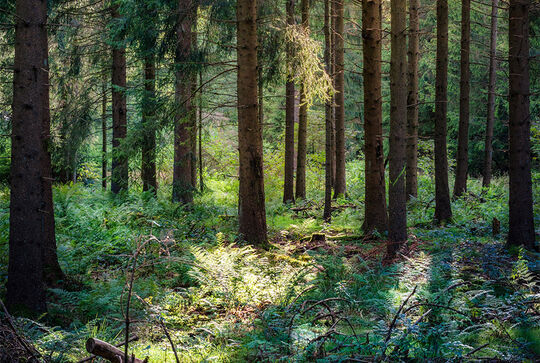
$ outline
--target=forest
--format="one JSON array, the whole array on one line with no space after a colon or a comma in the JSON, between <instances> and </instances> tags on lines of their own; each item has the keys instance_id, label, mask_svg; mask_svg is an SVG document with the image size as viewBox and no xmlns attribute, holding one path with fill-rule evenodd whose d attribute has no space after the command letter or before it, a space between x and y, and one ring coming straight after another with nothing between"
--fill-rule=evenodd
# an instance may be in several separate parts
<instances>
[{"instance_id":1,"label":"forest","mask_svg":"<svg viewBox=\"0 0 540 363\"><path fill-rule=\"evenodd\" d=\"M0 0L0 362L523 362L540 361L540 0Z\"/></svg>"}]
</instances>

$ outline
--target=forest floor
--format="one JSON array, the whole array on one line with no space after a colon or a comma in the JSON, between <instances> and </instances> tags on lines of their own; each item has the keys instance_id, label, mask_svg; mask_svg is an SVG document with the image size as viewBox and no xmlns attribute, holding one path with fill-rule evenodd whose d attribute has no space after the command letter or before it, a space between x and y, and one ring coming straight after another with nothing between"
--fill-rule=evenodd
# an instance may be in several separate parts
<instances>
[{"instance_id":1,"label":"forest floor","mask_svg":"<svg viewBox=\"0 0 540 363\"><path fill-rule=\"evenodd\" d=\"M142 193L113 198L95 186L76 185L55 187L58 252L61 264L68 277L61 288L49 290L49 313L36 320L17 318L15 323L49 362L75 362L87 356L84 342L91 336L116 344L123 343L129 280L133 277L130 333L140 339L128 345L138 358L149 357L151 362L176 362L168 335L181 362L306 361L371 361L379 359L392 361L435 358L444 360L493 358L520 361L540 358L540 268L538 255L519 249L505 249L504 242L508 218L505 181L499 178L489 190L482 190L478 181L471 181L471 193L453 202L454 220L446 226L434 226L432 193L429 179L423 182L427 190L409 204L409 240L394 261L384 261L385 235L361 237L362 208L361 197L337 201L332 224L324 224L318 197L293 207L270 201L267 205L271 247L263 251L236 241L235 200L229 198L235 187L219 181L208 181L208 191L197 196L193 209L184 209L169 202L165 191L156 199ZM6 189L0 199L0 286L4 286L7 276L8 199ZM535 174L535 199L540 200L540 175ZM540 211L535 205L535 225L540 227ZM136 249L139 253L135 269L132 264ZM0 287L0 297L6 292Z\"/></svg>"}]
</instances>

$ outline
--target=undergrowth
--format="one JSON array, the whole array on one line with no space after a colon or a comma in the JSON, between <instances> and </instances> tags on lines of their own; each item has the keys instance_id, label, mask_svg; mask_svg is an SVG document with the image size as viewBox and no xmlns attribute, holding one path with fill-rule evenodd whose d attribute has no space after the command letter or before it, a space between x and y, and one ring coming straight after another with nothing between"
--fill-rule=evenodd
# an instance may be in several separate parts
<instances>
[{"instance_id":1,"label":"undergrowth","mask_svg":"<svg viewBox=\"0 0 540 363\"><path fill-rule=\"evenodd\" d=\"M427 163L420 179L420 197L409 202L408 222L410 235L397 260L390 262L383 260L385 234L366 240L361 234L364 192L362 162L349 163L349 199L338 200L331 225L322 222L321 190L311 190L307 200L294 206L279 203L281 184L272 178L269 182L268 222L272 246L269 250L254 249L237 239L235 180L214 176L207 180L208 191L197 195L193 208L187 209L171 203L163 192L157 199L140 193L114 197L95 186L71 185L54 187L59 260L69 279L62 287L49 290L49 313L36 321L17 318L18 327L37 345L44 358L52 362L72 362L85 357L84 342L90 336L120 344L124 338L126 286L132 255L141 241L153 235L159 243L149 243L142 251L135 271L131 311L132 333L140 338L129 346L136 356L156 362L175 362L167 334L171 337L181 362L304 361L443 360L491 358L522 361L540 356L538 255L519 249L505 249L504 240L508 225L506 180L497 178L490 189L483 189L477 180L470 181L468 194L453 202L454 220L441 228L433 224L433 185ZM7 278L8 193L5 189L0 194L0 296ZM540 173L533 176L535 201L540 199ZM326 233L326 241L310 240L314 232ZM535 203L535 225L540 226L539 203ZM501 231L493 236L493 220L500 221ZM315 179L321 177L313 169L308 175Z\"/></svg>"}]
</instances>

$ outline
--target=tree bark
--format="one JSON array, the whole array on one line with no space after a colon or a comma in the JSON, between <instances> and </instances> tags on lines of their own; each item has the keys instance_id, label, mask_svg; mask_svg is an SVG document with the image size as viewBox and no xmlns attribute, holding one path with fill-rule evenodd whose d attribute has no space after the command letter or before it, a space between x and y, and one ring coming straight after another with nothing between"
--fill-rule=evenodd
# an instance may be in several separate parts
<instances>
[{"instance_id":1,"label":"tree bark","mask_svg":"<svg viewBox=\"0 0 540 363\"><path fill-rule=\"evenodd\" d=\"M325 103L325 197L323 218L328 224L331 220L332 204L333 171L333 162L334 156L332 144L333 144L333 136L332 99ZM331 51L330 14L330 0L324 0L324 30L325 42L324 59L327 73L331 74Z\"/></svg>"},{"instance_id":2,"label":"tree bark","mask_svg":"<svg viewBox=\"0 0 540 363\"><path fill-rule=\"evenodd\" d=\"M336 89L336 54L335 50L336 40L336 0L330 0L330 39L331 47L330 45L331 55L331 71L330 73L334 90ZM336 95L335 92L332 96L332 115L331 113L332 121L332 151L333 155L332 162L332 187L335 188L336 180L336 139L335 141L336 133L335 115L336 107L335 109L336 99Z\"/></svg>"},{"instance_id":3,"label":"tree bark","mask_svg":"<svg viewBox=\"0 0 540 363\"><path fill-rule=\"evenodd\" d=\"M389 179L389 242L387 246L387 256L394 257L401 243L407 240L407 222L405 178L407 135L407 55L406 33L407 23L406 17L407 11L406 0L392 0L391 5L391 52L390 81L391 99L390 122Z\"/></svg>"},{"instance_id":4,"label":"tree bark","mask_svg":"<svg viewBox=\"0 0 540 363\"><path fill-rule=\"evenodd\" d=\"M335 146L336 150L335 159L336 166L335 177L335 183L334 198L346 195L345 146L345 116L344 93L344 25L343 21L344 13L344 0L337 0L335 7L336 14L335 31L335 43L334 47L335 51L335 83L336 87L335 104Z\"/></svg>"},{"instance_id":5,"label":"tree bark","mask_svg":"<svg viewBox=\"0 0 540 363\"><path fill-rule=\"evenodd\" d=\"M103 74L102 89L102 116L101 114L102 128L102 186L103 190L107 190L107 128L107 91L106 74L105 70Z\"/></svg>"},{"instance_id":6,"label":"tree bark","mask_svg":"<svg viewBox=\"0 0 540 363\"><path fill-rule=\"evenodd\" d=\"M192 157L191 153L192 151L191 143L192 139L191 131L192 95L191 96L192 89L191 85L192 81L191 68L189 64L192 48L191 40L192 16L192 0L178 0L178 14L179 18L176 32L177 38L175 66L176 66L176 79L175 100L176 104L175 125L174 152L173 183L172 201L184 204L190 204L193 202L191 169Z\"/></svg>"},{"instance_id":7,"label":"tree bark","mask_svg":"<svg viewBox=\"0 0 540 363\"><path fill-rule=\"evenodd\" d=\"M440 223L451 219L452 215L450 201L448 179L447 140L447 85L448 53L448 4L447 0L437 0L437 37L436 72L435 137L435 204L435 220Z\"/></svg>"},{"instance_id":8,"label":"tree bark","mask_svg":"<svg viewBox=\"0 0 540 363\"><path fill-rule=\"evenodd\" d=\"M364 69L363 67L364 87L364 107L365 167L365 217L363 229L366 234L376 230L381 232L387 230L388 222L386 207L382 122L381 66L381 0L362 0L362 28Z\"/></svg>"},{"instance_id":9,"label":"tree bark","mask_svg":"<svg viewBox=\"0 0 540 363\"><path fill-rule=\"evenodd\" d=\"M150 191L155 195L157 191L156 168L156 158L155 103L155 58L153 54L149 54L145 58L144 75L145 73L145 91L143 101L142 124L143 122L142 160L141 175L143 183L143 191Z\"/></svg>"},{"instance_id":10,"label":"tree bark","mask_svg":"<svg viewBox=\"0 0 540 363\"><path fill-rule=\"evenodd\" d=\"M529 11L531 4L530 0L510 0L509 11L509 73L510 77L509 90L509 222L508 245L522 245L531 250L537 249L535 242L531 172L530 128L531 120L529 105L530 82L529 75Z\"/></svg>"},{"instance_id":11,"label":"tree bark","mask_svg":"<svg viewBox=\"0 0 540 363\"><path fill-rule=\"evenodd\" d=\"M294 138L295 116L295 87L292 79L287 79L286 86L285 126L285 145L284 188L283 203L294 202ZM295 22L294 17L295 0L287 0L286 6L287 16L287 24L293 26ZM286 50L287 54L288 62L292 62L292 58L294 57L292 46L288 45Z\"/></svg>"},{"instance_id":12,"label":"tree bark","mask_svg":"<svg viewBox=\"0 0 540 363\"><path fill-rule=\"evenodd\" d=\"M192 112L190 112L190 122L191 144L191 186L195 191L197 188L197 113L197 105L195 101L199 96L197 95L197 72L193 69L190 76L192 77L191 84L191 97L193 98L192 105ZM198 52L197 35L196 28L197 30L197 22L198 0L194 0L194 3L192 7L193 15L192 27L193 29L191 35L192 48L194 53Z\"/></svg>"},{"instance_id":13,"label":"tree bark","mask_svg":"<svg viewBox=\"0 0 540 363\"><path fill-rule=\"evenodd\" d=\"M128 191L128 158L125 150L123 150L122 143L126 137L127 133L126 104L126 68L125 47L116 45L113 49L112 82L112 102L113 128L112 151L111 178L111 191L116 194L122 191ZM112 7L112 14L113 20L122 18L118 11L118 6ZM115 39L118 43L123 39Z\"/></svg>"},{"instance_id":14,"label":"tree bark","mask_svg":"<svg viewBox=\"0 0 540 363\"><path fill-rule=\"evenodd\" d=\"M461 7L461 57L460 66L461 70L460 75L460 102L459 123L458 140L457 163L454 187L454 198L460 197L467 189L468 163L469 121L470 99L470 41L471 37L470 20L470 0L462 0Z\"/></svg>"},{"instance_id":15,"label":"tree bark","mask_svg":"<svg viewBox=\"0 0 540 363\"><path fill-rule=\"evenodd\" d=\"M300 107L299 112L298 135L297 160L296 181L296 194L295 192L296 199L305 199L306 195L306 169L307 147L307 134L308 112L305 95L306 93L304 84L300 84ZM301 0L302 26L304 32L309 33L309 0Z\"/></svg>"},{"instance_id":16,"label":"tree bark","mask_svg":"<svg viewBox=\"0 0 540 363\"><path fill-rule=\"evenodd\" d=\"M7 306L12 311L37 314L46 311L46 303L43 252L46 246L55 242L46 240L54 237L54 219L51 186L50 157L48 150L50 131L46 128L49 113L48 104L48 73L44 67L48 64L46 20L46 2L37 2L26 0L17 0L16 5L15 48L12 113L12 140L11 153L9 259L7 289Z\"/></svg>"},{"instance_id":17,"label":"tree bark","mask_svg":"<svg viewBox=\"0 0 540 363\"><path fill-rule=\"evenodd\" d=\"M258 119L257 88L258 65L257 52L257 7L256 2L249 0L238 0L236 12L237 20L237 48L238 70L237 78L238 108L238 133L239 155L239 233L244 240L250 243L262 245L267 245L267 233L263 168L262 126Z\"/></svg>"},{"instance_id":18,"label":"tree bark","mask_svg":"<svg viewBox=\"0 0 540 363\"><path fill-rule=\"evenodd\" d=\"M418 172L417 164L418 154L418 117L419 113L418 108L418 69L419 47L419 17L418 10L420 5L419 0L409 0L409 31L408 54L408 68L407 125L407 149L406 190L407 198L413 197L417 198L418 192L417 174Z\"/></svg>"},{"instance_id":19,"label":"tree bark","mask_svg":"<svg viewBox=\"0 0 540 363\"><path fill-rule=\"evenodd\" d=\"M490 47L489 76L486 126L484 158L483 181L483 187L489 187L491 182L492 172L493 136L495 116L495 103L496 81L497 64L496 57L497 34L498 30L498 0L492 0L491 25Z\"/></svg>"}]
</instances>

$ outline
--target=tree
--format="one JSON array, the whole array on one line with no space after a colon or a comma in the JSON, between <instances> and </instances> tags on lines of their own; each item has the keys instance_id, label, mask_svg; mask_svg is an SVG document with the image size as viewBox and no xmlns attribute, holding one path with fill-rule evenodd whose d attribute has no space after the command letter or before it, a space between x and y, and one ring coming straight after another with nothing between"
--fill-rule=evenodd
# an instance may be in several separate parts
<instances>
[{"instance_id":1,"label":"tree","mask_svg":"<svg viewBox=\"0 0 540 363\"><path fill-rule=\"evenodd\" d=\"M125 139L127 135L126 100L126 66L125 49L122 29L116 29L113 39L112 52L113 63L112 64L112 118L113 128L112 143L111 184L111 191L116 194L123 190L127 192L128 186L128 159L126 151L122 147L122 143ZM113 21L120 22L121 17L118 5L114 5L111 10L112 12Z\"/></svg>"},{"instance_id":2,"label":"tree","mask_svg":"<svg viewBox=\"0 0 540 363\"><path fill-rule=\"evenodd\" d=\"M337 0L335 3L335 41L334 45L335 57L335 88L336 92L335 97L335 146L336 150L335 159L336 167L335 176L334 197L342 196L346 193L345 154L345 116L344 93L344 27L343 19L344 15L344 0Z\"/></svg>"},{"instance_id":3,"label":"tree","mask_svg":"<svg viewBox=\"0 0 540 363\"><path fill-rule=\"evenodd\" d=\"M469 124L470 96L469 98L470 88L470 40L471 36L470 23L470 0L462 0L461 5L461 59L460 64L461 68L460 77L460 100L459 123L458 139L457 162L454 189L454 197L460 197L467 189L468 162Z\"/></svg>"},{"instance_id":4,"label":"tree","mask_svg":"<svg viewBox=\"0 0 540 363\"><path fill-rule=\"evenodd\" d=\"M176 79L175 92L175 116L174 149L173 186L172 200L184 204L190 204L193 202L191 169L192 156L191 154L192 150L191 143L192 139L191 126L191 113L193 112L192 101L192 90L191 83L192 81L191 68L189 64L192 48L192 0L178 0L178 20L176 32L176 45L175 64L176 70L175 75Z\"/></svg>"},{"instance_id":5,"label":"tree","mask_svg":"<svg viewBox=\"0 0 540 363\"><path fill-rule=\"evenodd\" d=\"M142 115L143 132L142 139L141 177L143 182L143 191L151 191L155 195L157 190L156 169L156 150L155 109L155 58L154 54L150 53L145 56L144 63L144 89Z\"/></svg>"},{"instance_id":6,"label":"tree","mask_svg":"<svg viewBox=\"0 0 540 363\"><path fill-rule=\"evenodd\" d=\"M368 233L374 230L383 231L387 230L387 224L388 220L386 207L383 142L382 127L382 105L381 80L381 0L362 0L362 29L364 66L363 70L364 84L364 126L365 148L365 216L363 230Z\"/></svg>"},{"instance_id":7,"label":"tree","mask_svg":"<svg viewBox=\"0 0 540 363\"><path fill-rule=\"evenodd\" d=\"M107 127L107 95L107 83L106 79L107 75L105 69L103 73L102 88L102 96L101 94L102 102L101 119L102 123L101 127L102 135L102 186L103 190L107 190Z\"/></svg>"},{"instance_id":8,"label":"tree","mask_svg":"<svg viewBox=\"0 0 540 363\"><path fill-rule=\"evenodd\" d=\"M257 78L258 74L257 45L257 19L256 2L249 0L238 0L236 9L237 25L237 56L238 68L237 79L238 125L239 173L239 233L244 240L254 244L265 245L267 241L267 233L263 169L262 126L258 117L257 91L258 87Z\"/></svg>"},{"instance_id":9,"label":"tree","mask_svg":"<svg viewBox=\"0 0 540 363\"><path fill-rule=\"evenodd\" d=\"M141 34L140 45L140 53L144 60L144 88L142 100L142 133L141 137L142 145L141 170L141 177L143 184L143 191L150 191L155 195L157 191L156 168L156 91L155 87L156 69L156 46L158 35L156 27L157 15L157 9L143 1L140 8L142 12L141 16L145 31Z\"/></svg>"},{"instance_id":10,"label":"tree","mask_svg":"<svg viewBox=\"0 0 540 363\"><path fill-rule=\"evenodd\" d=\"M390 82L391 99L390 122L389 179L389 241L387 251L388 257L393 257L397 251L400 243L407 240L407 224L405 179L407 134L407 88L406 84L407 58L406 29L407 25L406 16L406 0L391 0L391 49Z\"/></svg>"},{"instance_id":11,"label":"tree","mask_svg":"<svg viewBox=\"0 0 540 363\"><path fill-rule=\"evenodd\" d=\"M436 63L435 131L435 219L439 222L448 221L452 216L450 201L448 179L447 140L447 80L448 76L447 72L448 66L448 4L447 0L437 0L437 40Z\"/></svg>"},{"instance_id":12,"label":"tree","mask_svg":"<svg viewBox=\"0 0 540 363\"><path fill-rule=\"evenodd\" d=\"M498 0L492 0L491 25L490 43L489 62L489 80L488 89L487 112L484 155L483 182L483 187L489 187L491 180L492 172L493 140L495 109L496 76L497 67L496 56L497 37L498 27Z\"/></svg>"},{"instance_id":13,"label":"tree","mask_svg":"<svg viewBox=\"0 0 540 363\"><path fill-rule=\"evenodd\" d=\"M294 202L294 144L295 110L295 89L294 82L291 75L289 73L286 83L286 96L285 119L285 143L284 188L283 203ZM287 22L288 26L293 26L295 22L294 17L295 0L287 0L286 6L287 18ZM288 63L292 65L292 58L294 57L292 44L287 44L286 54Z\"/></svg>"},{"instance_id":14,"label":"tree","mask_svg":"<svg viewBox=\"0 0 540 363\"><path fill-rule=\"evenodd\" d=\"M325 221L331 222L332 202L333 172L334 159L333 146L333 119L332 115L333 109L333 98L330 98L325 104L325 197L323 217ZM327 73L331 75L331 69L332 65L331 58L332 51L331 46L330 19L330 0L324 0L324 30L325 42L324 59Z\"/></svg>"},{"instance_id":15,"label":"tree","mask_svg":"<svg viewBox=\"0 0 540 363\"><path fill-rule=\"evenodd\" d=\"M509 140L509 222L508 245L522 245L531 250L535 249L535 235L534 226L531 169L530 132L531 118L529 104L529 16L530 0L510 0L509 9Z\"/></svg>"},{"instance_id":16,"label":"tree","mask_svg":"<svg viewBox=\"0 0 540 363\"><path fill-rule=\"evenodd\" d=\"M297 160L296 181L296 191L295 195L297 199L305 199L306 195L306 174L307 134L308 112L308 108L307 106L305 85L303 82L300 86L300 107L299 112L298 135ZM309 0L301 0L302 28L305 33L309 34Z\"/></svg>"},{"instance_id":17,"label":"tree","mask_svg":"<svg viewBox=\"0 0 540 363\"><path fill-rule=\"evenodd\" d=\"M407 144L406 189L407 199L411 196L416 197L418 188L417 181L418 135L418 68L419 46L419 17L418 12L419 4L419 0L409 0L409 23L408 58L408 68L407 123Z\"/></svg>"},{"instance_id":18,"label":"tree","mask_svg":"<svg viewBox=\"0 0 540 363\"><path fill-rule=\"evenodd\" d=\"M48 147L50 139L49 87L48 64L47 17L47 2L37 2L26 0L17 0L16 5L15 48L12 115L12 139L11 152L9 261L6 301L10 310L31 313L40 313L46 311L45 283L50 285L62 276L56 254L54 214L52 195L51 161Z\"/></svg>"}]
</instances>

